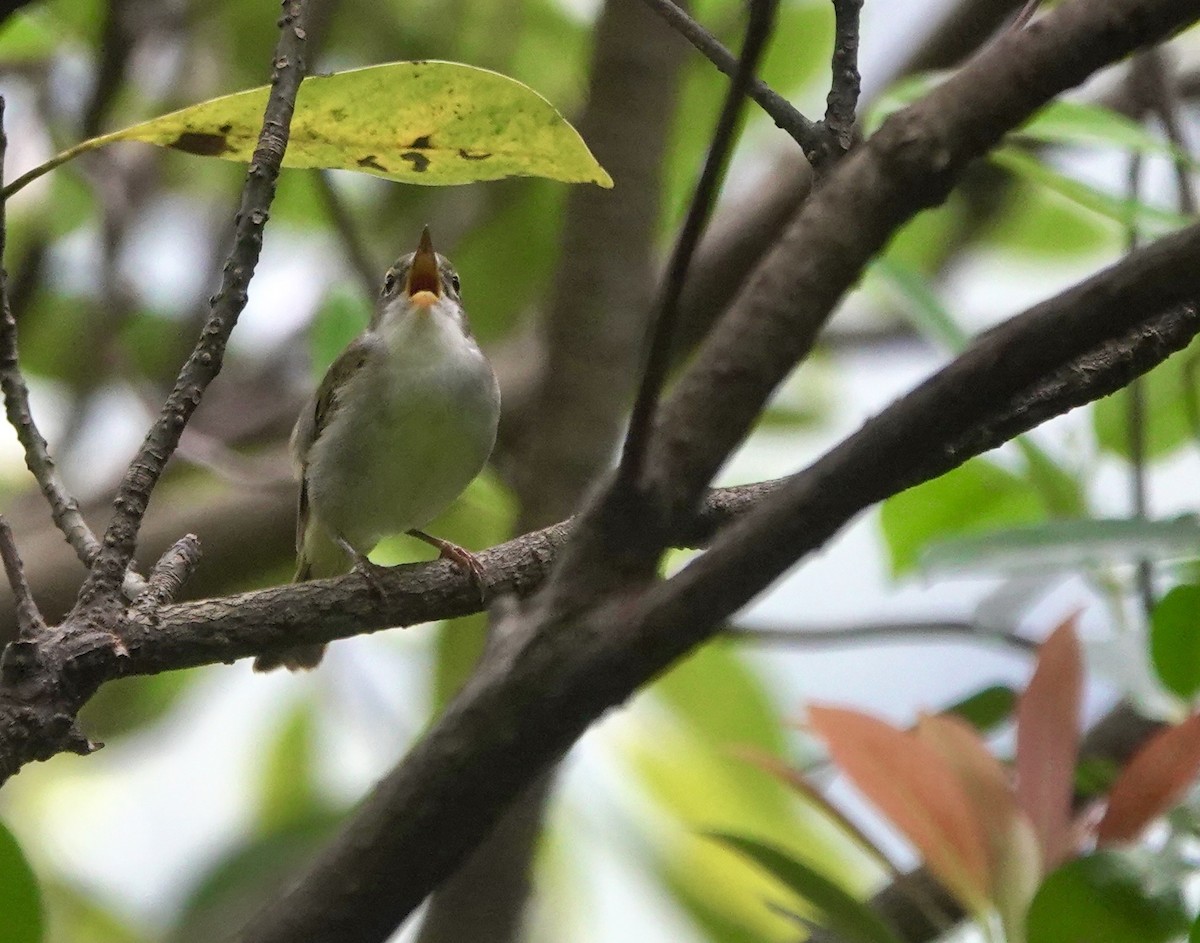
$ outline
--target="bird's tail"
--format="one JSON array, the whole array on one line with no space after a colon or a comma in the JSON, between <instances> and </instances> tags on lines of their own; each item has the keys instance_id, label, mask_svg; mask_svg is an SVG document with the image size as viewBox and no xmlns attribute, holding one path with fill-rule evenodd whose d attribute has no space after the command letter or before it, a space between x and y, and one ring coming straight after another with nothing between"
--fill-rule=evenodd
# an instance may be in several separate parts
<instances>
[{"instance_id":1,"label":"bird's tail","mask_svg":"<svg viewBox=\"0 0 1200 943\"><path fill-rule=\"evenodd\" d=\"M309 644L286 649L277 653L259 655L254 659L253 668L255 672L266 672L282 667L292 671L311 670L321 662L326 646L322 644ZM293 583L304 582L314 578L313 564L302 551Z\"/></svg>"}]
</instances>

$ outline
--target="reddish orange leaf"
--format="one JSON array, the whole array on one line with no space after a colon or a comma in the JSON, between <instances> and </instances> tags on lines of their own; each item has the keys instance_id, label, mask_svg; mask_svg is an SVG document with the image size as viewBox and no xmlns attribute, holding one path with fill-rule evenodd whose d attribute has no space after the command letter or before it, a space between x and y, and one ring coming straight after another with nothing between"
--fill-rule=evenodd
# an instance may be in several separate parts
<instances>
[{"instance_id":1,"label":"reddish orange leaf","mask_svg":"<svg viewBox=\"0 0 1200 943\"><path fill-rule=\"evenodd\" d=\"M736 755L782 781L840 825L850 835L895 878L901 878L902 872L883 850L834 804L824 794L818 787L811 783L803 773L788 766L784 762L762 750L752 747L744 747L735 749Z\"/></svg>"},{"instance_id":2,"label":"reddish orange leaf","mask_svg":"<svg viewBox=\"0 0 1200 943\"><path fill-rule=\"evenodd\" d=\"M979 910L987 903L990 883L987 852L981 826L955 773L932 747L912 733L891 726L866 714L846 709L813 706L809 708L810 726L826 743L834 762L919 850L931 871L968 909Z\"/></svg>"},{"instance_id":3,"label":"reddish orange leaf","mask_svg":"<svg viewBox=\"0 0 1200 943\"><path fill-rule=\"evenodd\" d=\"M1067 857L1072 849L1070 822L1074 775L1079 745L1079 723L1082 692L1082 659L1074 627L1077 617L1073 616L1055 630L1042 645L1034 675L1018 703L1016 768L1018 804L1033 824L1042 852L1043 865L1048 871Z\"/></svg>"},{"instance_id":4,"label":"reddish orange leaf","mask_svg":"<svg viewBox=\"0 0 1200 943\"><path fill-rule=\"evenodd\" d=\"M920 716L915 730L918 737L934 749L956 775L963 787L976 819L982 826L987 844L989 867L993 880L997 877L1010 849L1015 819L1020 815L1013 787L1008 775L1000 763L990 752L973 727L960 718L941 714Z\"/></svg>"},{"instance_id":5,"label":"reddish orange leaf","mask_svg":"<svg viewBox=\"0 0 1200 943\"><path fill-rule=\"evenodd\" d=\"M1136 753L1112 787L1107 808L1097 830L1098 842L1102 844L1135 840L1150 823L1173 807L1200 772L1200 715L1193 715L1181 723L1159 731Z\"/></svg>"}]
</instances>

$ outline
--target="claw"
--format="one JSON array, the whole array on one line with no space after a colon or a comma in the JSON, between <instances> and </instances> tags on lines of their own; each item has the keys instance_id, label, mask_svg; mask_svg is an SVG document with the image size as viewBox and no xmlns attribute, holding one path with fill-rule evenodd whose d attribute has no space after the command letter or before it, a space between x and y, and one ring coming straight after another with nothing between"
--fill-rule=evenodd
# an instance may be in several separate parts
<instances>
[{"instance_id":1,"label":"claw","mask_svg":"<svg viewBox=\"0 0 1200 943\"><path fill-rule=\"evenodd\" d=\"M466 573L477 591L482 604L487 605L486 571L477 557L469 551L453 543L417 530L410 530L409 534L437 548L439 552L439 559L448 559Z\"/></svg>"}]
</instances>

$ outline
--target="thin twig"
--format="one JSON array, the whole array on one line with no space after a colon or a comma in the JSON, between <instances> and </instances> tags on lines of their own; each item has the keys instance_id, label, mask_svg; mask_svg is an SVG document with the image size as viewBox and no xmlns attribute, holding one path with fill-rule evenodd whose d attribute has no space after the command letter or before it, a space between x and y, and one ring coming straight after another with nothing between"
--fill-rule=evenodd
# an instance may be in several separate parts
<instances>
[{"instance_id":1,"label":"thin twig","mask_svg":"<svg viewBox=\"0 0 1200 943\"><path fill-rule=\"evenodd\" d=\"M1177 190L1177 207L1182 214L1190 216L1197 214L1198 202L1189 158L1190 149L1180 122L1180 105L1177 79L1168 65L1163 51L1156 47L1139 54L1132 64L1131 79L1136 85L1135 92L1140 104L1158 118L1165 134L1175 151L1173 162L1176 174Z\"/></svg>"},{"instance_id":2,"label":"thin twig","mask_svg":"<svg viewBox=\"0 0 1200 943\"><path fill-rule=\"evenodd\" d=\"M817 124L809 120L784 98L759 79L752 79L745 91L772 119L776 125L790 135L810 158L821 153L825 147L825 137ZM671 0L645 0L646 4L686 39L726 76L733 77L737 70L738 60L719 40Z\"/></svg>"},{"instance_id":3,"label":"thin twig","mask_svg":"<svg viewBox=\"0 0 1200 943\"><path fill-rule=\"evenodd\" d=\"M708 220L736 139L736 132L744 102L744 92L752 80L772 30L779 0L752 0L743 51L731 80L696 189L667 270L655 319L648 358L631 416L618 474L626 489L636 487L650 434L656 408L669 368L672 343L679 310L679 300L691 260Z\"/></svg>"},{"instance_id":4,"label":"thin twig","mask_svg":"<svg viewBox=\"0 0 1200 943\"><path fill-rule=\"evenodd\" d=\"M14 595L19 633L18 638L25 640L33 640L45 630L46 626L43 618L33 598L11 528L4 516L0 514L0 557Z\"/></svg>"},{"instance_id":5,"label":"thin twig","mask_svg":"<svg viewBox=\"0 0 1200 943\"><path fill-rule=\"evenodd\" d=\"M856 111L861 85L857 64L859 43L859 18L863 0L834 0L835 22L835 36L832 60L832 76L827 101L824 124L842 152L849 150L853 140Z\"/></svg>"},{"instance_id":6,"label":"thin twig","mask_svg":"<svg viewBox=\"0 0 1200 943\"><path fill-rule=\"evenodd\" d=\"M334 185L330 172L325 170L318 170L313 177L315 187L329 217L341 240L343 249L358 279L365 298L373 304L379 292L380 277L378 268L373 264L371 255L344 201Z\"/></svg>"},{"instance_id":7,"label":"thin twig","mask_svg":"<svg viewBox=\"0 0 1200 943\"><path fill-rule=\"evenodd\" d=\"M1149 519L1146 468L1147 455L1146 394L1144 378L1138 377L1129 386L1127 425L1130 460L1130 492L1132 517L1143 521ZM1154 577L1152 563L1148 558L1141 558L1136 563L1136 582L1145 618L1149 620L1154 607ZM1130 153L1127 180L1127 197L1132 203L1138 200L1142 162L1140 153ZM1126 231L1126 253L1137 249L1139 238L1136 216L1131 215Z\"/></svg>"},{"instance_id":8,"label":"thin twig","mask_svg":"<svg viewBox=\"0 0 1200 943\"><path fill-rule=\"evenodd\" d=\"M164 606L175 601L184 584L194 571L201 557L201 548L199 540L194 534L187 534L164 553L151 572L146 590L139 596L133 607L135 613L144 618L150 618Z\"/></svg>"},{"instance_id":9,"label":"thin twig","mask_svg":"<svg viewBox=\"0 0 1200 943\"><path fill-rule=\"evenodd\" d=\"M7 289L7 272L3 265L6 242L6 201L0 198L0 388L3 392L7 417L23 447L26 464L36 480L51 509L52 519L84 564L90 567L99 552L99 543L84 519L75 498L68 492L58 473L44 437L39 432L30 410L28 389L19 365L16 321L10 308ZM2 184L3 163L8 139L3 129L4 100L0 97L0 184Z\"/></svg>"},{"instance_id":10,"label":"thin twig","mask_svg":"<svg viewBox=\"0 0 1200 943\"><path fill-rule=\"evenodd\" d=\"M1009 28L1012 30L1019 30L1024 28L1033 17L1036 12L1041 5L1042 0L1028 0L1018 13Z\"/></svg>"},{"instance_id":11,"label":"thin twig","mask_svg":"<svg viewBox=\"0 0 1200 943\"><path fill-rule=\"evenodd\" d=\"M138 532L153 490L205 390L221 369L226 343L247 300L247 288L260 255L263 232L286 145L297 91L305 72L304 51L306 38L302 14L304 0L290 0L283 9L280 39L275 53L272 85L257 146L248 171L238 215L234 243L225 266L220 290L212 299L208 320L170 395L127 472L114 501L115 512L104 537L104 546L80 595L81 605L111 598L135 549Z\"/></svg>"},{"instance_id":12,"label":"thin twig","mask_svg":"<svg viewBox=\"0 0 1200 943\"><path fill-rule=\"evenodd\" d=\"M837 628L815 628L807 627L767 628L738 625L729 627L727 634L732 639L799 648L835 647L845 645L883 641L922 642L934 637L951 637L968 641L995 642L1026 652L1037 652L1037 643L1018 634L984 628L969 621L925 621L921 622L889 622L860 624Z\"/></svg>"}]
</instances>

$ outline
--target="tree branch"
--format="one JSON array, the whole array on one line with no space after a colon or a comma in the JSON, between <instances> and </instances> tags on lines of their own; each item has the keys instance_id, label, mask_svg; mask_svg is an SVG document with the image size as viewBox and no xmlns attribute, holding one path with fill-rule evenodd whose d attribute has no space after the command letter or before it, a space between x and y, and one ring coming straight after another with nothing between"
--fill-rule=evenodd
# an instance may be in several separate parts
<instances>
[{"instance_id":1,"label":"tree branch","mask_svg":"<svg viewBox=\"0 0 1200 943\"><path fill-rule=\"evenodd\" d=\"M23 565L10 527L6 518L0 514L0 559L15 598L18 627L18 638L22 640L32 640L45 631L46 626L33 598L29 585L26 579Z\"/></svg>"},{"instance_id":2,"label":"tree branch","mask_svg":"<svg viewBox=\"0 0 1200 943\"><path fill-rule=\"evenodd\" d=\"M76 607L63 623L33 639L20 639L8 645L0 659L0 785L24 763L67 750L86 753L98 748L76 728L75 715L103 681L123 674L128 657L119 631L137 622L120 601L120 590L150 494L202 392L219 368L225 342L246 297L246 287L258 255L262 230L282 158L295 97L303 71L302 52L305 35L299 20L304 0L287 0L280 23L281 33L274 62L275 70L259 142L244 186L236 240L226 269L225 290L213 302L210 319L155 427L149 432L118 493L114 517Z\"/></svg>"},{"instance_id":3,"label":"tree branch","mask_svg":"<svg viewBox=\"0 0 1200 943\"><path fill-rule=\"evenodd\" d=\"M81 514L77 500L67 491L49 454L48 444L36 426L30 407L28 389L19 364L16 322L9 305L6 267L4 263L7 237L6 200L0 198L0 388L4 393L6 415L23 448L26 464L50 506L52 518L80 559L86 566L91 566L100 550L99 543ZM3 183L3 164L7 146L7 135L4 129L4 100L0 97L0 189Z\"/></svg>"},{"instance_id":4,"label":"tree branch","mask_svg":"<svg viewBox=\"0 0 1200 943\"><path fill-rule=\"evenodd\" d=\"M824 150L825 142L823 133L818 125L810 121L784 98L759 79L752 79L747 88L747 92L773 120L777 126L794 139L807 156L820 154ZM739 60L714 36L672 0L645 0L646 4L682 35L720 71L728 77L735 77Z\"/></svg>"},{"instance_id":5,"label":"tree branch","mask_svg":"<svg viewBox=\"0 0 1200 943\"><path fill-rule=\"evenodd\" d=\"M1199 0L1111 0L1063 3L1024 31L1005 34L925 98L891 117L872 138L842 161L807 201L785 235L699 349L693 365L678 382L660 410L659 429L647 466L657 478L652 490L665 497L666 519L687 515L718 468L747 433L768 397L811 347L835 305L858 278L866 264L900 226L920 210L941 202L967 166L1052 97L1140 46L1157 40L1200 15Z\"/></svg>"},{"instance_id":6,"label":"tree branch","mask_svg":"<svg viewBox=\"0 0 1200 943\"><path fill-rule=\"evenodd\" d=\"M780 647L807 648L839 647L854 644L904 641L924 644L934 638L948 638L962 641L998 643L1025 652L1036 652L1038 645L1032 640L1016 634L982 627L970 621L944 621L928 620L911 622L858 623L836 628L828 627L792 626L775 628L741 625L730 626L725 633L730 639Z\"/></svg>"},{"instance_id":7,"label":"tree branch","mask_svg":"<svg viewBox=\"0 0 1200 943\"><path fill-rule=\"evenodd\" d=\"M834 0L835 22L835 37L832 61L832 77L830 90L828 94L824 125L830 132L842 152L848 151L852 143L856 116L856 110L861 84L857 65L859 41L859 17L863 0Z\"/></svg>"},{"instance_id":8,"label":"tree branch","mask_svg":"<svg viewBox=\"0 0 1200 943\"><path fill-rule=\"evenodd\" d=\"M814 549L861 509L887 495L933 476L1086 399L1111 391L1162 360L1200 330L1200 315L1191 307L1138 317L1128 314L1159 297L1151 261L1178 266L1199 280L1190 263L1200 227L1172 244L1170 257L1144 249L1091 281L1087 290L1067 293L1012 321L800 475L778 482L715 492L707 505L717 519L751 510L719 533L715 546L673 578L637 594L622 593L581 617L571 612L545 620L545 593L525 605L525 616L503 621L479 671L426 737L372 793L340 836L319 855L306 875L243 930L242 940L277 943L301 937L315 942L383 939L487 829L511 799L595 719L691 648L712 636L727 615L754 593L765 568L777 573L784 554L794 559ZM972 414L943 425L944 403L929 391L1004 387L1013 351L1035 350L1055 329L1068 340L1054 349L1062 359L1002 400L999 407L970 398ZM1070 341L1072 329L1098 306L1122 311L1133 329L1098 349ZM308 625L293 624L290 641L324 641L333 635L314 618ZM760 538L768 517L779 525L784 550ZM715 525L711 519L679 541L698 540ZM1136 274L1143 295L1117 290ZM327 605L319 618L336 619L340 605ZM174 633L164 624L146 644ZM530 548L530 557L544 567L544 554ZM557 525L556 540L564 543L566 525ZM135 665L147 654L130 651Z\"/></svg>"},{"instance_id":9,"label":"tree branch","mask_svg":"<svg viewBox=\"0 0 1200 943\"><path fill-rule=\"evenodd\" d=\"M655 412L670 364L670 354L679 312L679 301L691 261L709 218L734 146L746 88L752 81L772 31L777 9L777 0L752 0L744 44L715 127L703 168L669 262L653 324L650 346L637 398L634 404L617 474L624 488L637 488Z\"/></svg>"},{"instance_id":10,"label":"tree branch","mask_svg":"<svg viewBox=\"0 0 1200 943\"><path fill-rule=\"evenodd\" d=\"M303 0L286 0L281 21L281 35L275 54L271 88L259 140L251 161L239 209L233 247L225 266L221 287L212 299L208 320L189 359L182 368L173 389L120 486L114 504L114 514L106 532L102 550L80 595L81 605L110 601L136 548L137 536L152 492L204 392L221 369L226 343L247 300L247 289L260 255L263 233L287 141L296 94L305 72L304 53L306 37L302 16Z\"/></svg>"}]
</instances>

